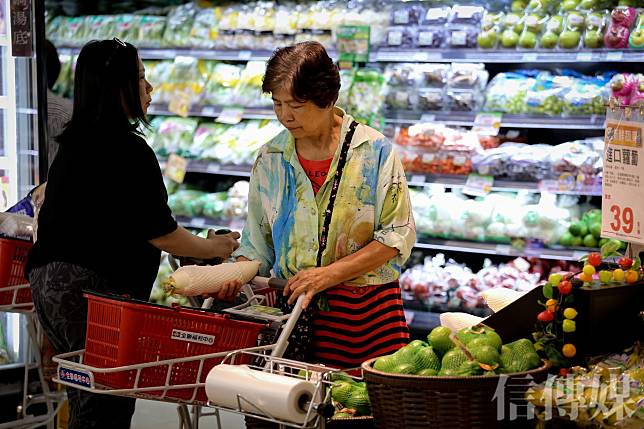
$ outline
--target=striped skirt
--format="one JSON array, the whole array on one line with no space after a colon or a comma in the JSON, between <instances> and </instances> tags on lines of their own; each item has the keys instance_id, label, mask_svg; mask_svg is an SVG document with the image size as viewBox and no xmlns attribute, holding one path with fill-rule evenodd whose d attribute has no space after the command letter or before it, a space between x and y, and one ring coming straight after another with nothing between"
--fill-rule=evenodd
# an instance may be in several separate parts
<instances>
[{"instance_id":1,"label":"striped skirt","mask_svg":"<svg viewBox=\"0 0 644 429\"><path fill-rule=\"evenodd\" d=\"M351 368L360 366L365 360L393 352L409 342L409 332L404 315L399 284L398 281L381 285L357 287L341 285L329 289L324 292L328 305L328 311L318 310L312 316L312 354L313 361L340 368Z\"/></svg>"}]
</instances>

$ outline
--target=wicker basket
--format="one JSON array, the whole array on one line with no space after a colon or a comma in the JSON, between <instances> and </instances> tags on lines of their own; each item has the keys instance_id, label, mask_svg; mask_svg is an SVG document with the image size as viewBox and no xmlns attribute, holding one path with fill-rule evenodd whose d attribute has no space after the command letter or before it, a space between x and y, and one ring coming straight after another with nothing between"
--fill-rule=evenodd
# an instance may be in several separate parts
<instances>
[{"instance_id":1,"label":"wicker basket","mask_svg":"<svg viewBox=\"0 0 644 429\"><path fill-rule=\"evenodd\" d=\"M506 376L442 377L427 377L408 375L389 374L373 369L374 358L363 363L363 375L366 382L375 420L375 427L381 429L401 428L410 429L445 428L472 429L484 429L506 427L531 427L525 419L527 408L524 394L532 382L539 383L546 379L549 366L548 362L538 369ZM496 400L502 392L504 401Z\"/></svg>"}]
</instances>

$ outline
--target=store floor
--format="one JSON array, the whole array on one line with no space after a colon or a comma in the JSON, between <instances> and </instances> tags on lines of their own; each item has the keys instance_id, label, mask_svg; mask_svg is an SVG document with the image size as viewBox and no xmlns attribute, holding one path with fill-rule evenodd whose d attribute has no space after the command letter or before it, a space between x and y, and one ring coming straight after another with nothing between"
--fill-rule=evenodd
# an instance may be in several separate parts
<instances>
[{"instance_id":1,"label":"store floor","mask_svg":"<svg viewBox=\"0 0 644 429\"><path fill-rule=\"evenodd\" d=\"M132 424L131 429L175 429L179 428L179 422L176 405L172 404L154 401L138 400L135 413ZM231 413L222 413L222 429L242 429L245 427L242 416ZM209 416L201 419L200 424L200 429L212 429L216 428L216 423L215 418Z\"/></svg>"}]
</instances>

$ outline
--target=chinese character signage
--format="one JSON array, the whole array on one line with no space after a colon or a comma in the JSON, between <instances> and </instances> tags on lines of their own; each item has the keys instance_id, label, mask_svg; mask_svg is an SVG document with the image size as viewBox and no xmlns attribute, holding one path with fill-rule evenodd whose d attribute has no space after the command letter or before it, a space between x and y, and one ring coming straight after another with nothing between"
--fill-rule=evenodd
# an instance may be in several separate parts
<instances>
[{"instance_id":1,"label":"chinese character signage","mask_svg":"<svg viewBox=\"0 0 644 429\"><path fill-rule=\"evenodd\" d=\"M644 116L642 110L627 108L608 108L605 138L605 148L603 174L602 224L602 237L614 238L640 244L644 244L641 221L644 210L644 166L639 163L643 156L642 140L644 129Z\"/></svg>"},{"instance_id":2,"label":"chinese character signage","mask_svg":"<svg viewBox=\"0 0 644 429\"><path fill-rule=\"evenodd\" d=\"M32 13L32 0L10 0L10 25L12 48L12 55L16 57L31 57L33 54L33 36Z\"/></svg>"}]
</instances>

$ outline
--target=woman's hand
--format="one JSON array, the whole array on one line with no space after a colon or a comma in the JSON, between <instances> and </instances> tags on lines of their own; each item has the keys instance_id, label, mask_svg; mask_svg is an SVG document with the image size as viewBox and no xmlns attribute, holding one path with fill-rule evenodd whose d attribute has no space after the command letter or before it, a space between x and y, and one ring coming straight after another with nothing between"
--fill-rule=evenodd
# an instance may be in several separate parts
<instances>
[{"instance_id":1,"label":"woman's hand","mask_svg":"<svg viewBox=\"0 0 644 429\"><path fill-rule=\"evenodd\" d=\"M315 295L325 290L338 284L335 280L328 266L309 269L298 272L294 277L290 278L283 292L284 296L290 295L288 302L290 304L295 303L300 295L305 294L305 297L302 303L302 309L306 308L311 302Z\"/></svg>"},{"instance_id":2,"label":"woman's hand","mask_svg":"<svg viewBox=\"0 0 644 429\"><path fill-rule=\"evenodd\" d=\"M237 240L241 237L238 232L232 232L225 234L217 235L214 230L209 230L207 238L212 244L213 248L213 257L220 257L226 259L241 245Z\"/></svg>"},{"instance_id":3,"label":"woman's hand","mask_svg":"<svg viewBox=\"0 0 644 429\"><path fill-rule=\"evenodd\" d=\"M217 293L209 294L204 294L203 297L206 298L210 297L215 299L229 302L234 301L235 297L239 294L242 285L239 281L235 280L234 281L230 281L223 284Z\"/></svg>"}]
</instances>

